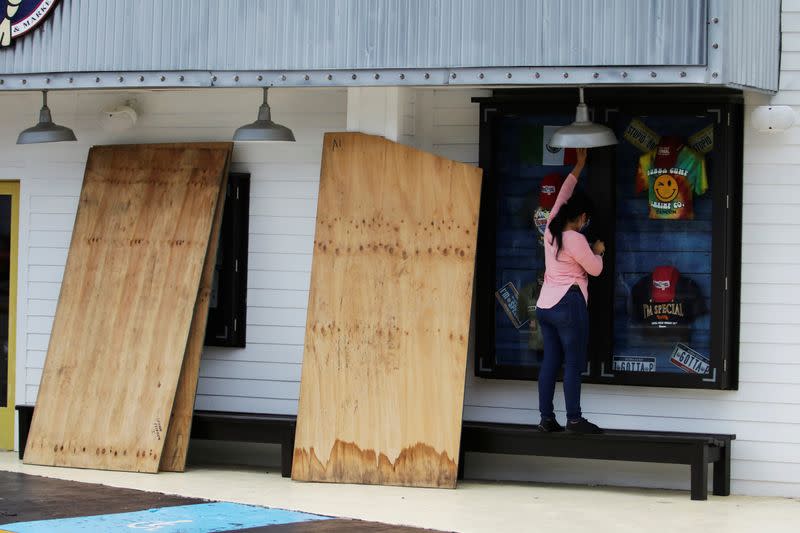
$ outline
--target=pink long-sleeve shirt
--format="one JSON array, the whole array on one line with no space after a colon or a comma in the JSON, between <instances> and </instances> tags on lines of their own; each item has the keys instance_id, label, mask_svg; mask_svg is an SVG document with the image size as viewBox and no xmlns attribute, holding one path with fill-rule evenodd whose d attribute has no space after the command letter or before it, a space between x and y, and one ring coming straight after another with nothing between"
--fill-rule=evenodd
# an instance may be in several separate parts
<instances>
[{"instance_id":1,"label":"pink long-sleeve shirt","mask_svg":"<svg viewBox=\"0 0 800 533\"><path fill-rule=\"evenodd\" d=\"M585 236L578 232L571 230L564 231L562 235L562 247L556 259L556 243L549 229L550 222L564 204L572 195L578 179L570 173L561 187L559 194L548 219L548 226L544 235L545 273L543 284L536 306L543 309L550 309L560 301L572 285L578 285L586 301L588 302L588 275L597 276L602 272L603 263L600 255L594 254Z\"/></svg>"}]
</instances>

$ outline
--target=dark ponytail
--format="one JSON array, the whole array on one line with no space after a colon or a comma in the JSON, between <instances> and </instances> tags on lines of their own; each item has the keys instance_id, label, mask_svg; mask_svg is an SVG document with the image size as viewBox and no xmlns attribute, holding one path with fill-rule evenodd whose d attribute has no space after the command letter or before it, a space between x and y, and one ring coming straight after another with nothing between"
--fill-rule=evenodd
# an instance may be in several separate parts
<instances>
[{"instance_id":1,"label":"dark ponytail","mask_svg":"<svg viewBox=\"0 0 800 533\"><path fill-rule=\"evenodd\" d=\"M557 213L550 221L548 225L552 238L551 245L554 241L556 245L556 259L563 246L563 232L568 222L577 219L581 214L585 213L591 218L593 214L594 208L592 201L582 190L576 189L566 203L562 205L560 209Z\"/></svg>"}]
</instances>

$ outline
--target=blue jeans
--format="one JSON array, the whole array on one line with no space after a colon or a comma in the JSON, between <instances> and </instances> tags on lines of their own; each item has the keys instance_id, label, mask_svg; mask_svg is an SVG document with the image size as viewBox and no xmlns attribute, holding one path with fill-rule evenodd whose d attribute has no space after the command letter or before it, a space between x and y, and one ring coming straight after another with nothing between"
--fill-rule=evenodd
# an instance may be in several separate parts
<instances>
[{"instance_id":1,"label":"blue jeans","mask_svg":"<svg viewBox=\"0 0 800 533\"><path fill-rule=\"evenodd\" d=\"M556 305L549 309L536 308L536 314L542 332L544 344L544 358L540 369L538 381L539 401L539 408L542 418L554 418L553 398L558 373L563 363L564 369L563 386L568 420L576 420L582 416L580 403L581 383L581 373L585 370L587 358L589 325L586 301L578 287L573 286Z\"/></svg>"}]
</instances>

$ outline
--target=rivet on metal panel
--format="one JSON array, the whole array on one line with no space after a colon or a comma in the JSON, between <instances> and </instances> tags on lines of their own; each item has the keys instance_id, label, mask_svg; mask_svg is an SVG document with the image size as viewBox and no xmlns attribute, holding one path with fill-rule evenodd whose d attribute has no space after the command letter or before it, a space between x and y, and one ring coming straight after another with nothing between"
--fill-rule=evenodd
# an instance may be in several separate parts
<instances>
[{"instance_id":1,"label":"rivet on metal panel","mask_svg":"<svg viewBox=\"0 0 800 533\"><path fill-rule=\"evenodd\" d=\"M453 79L456 79L457 77L457 75L454 71L451 75L452 80Z\"/></svg>"},{"instance_id":2,"label":"rivet on metal panel","mask_svg":"<svg viewBox=\"0 0 800 533\"><path fill-rule=\"evenodd\" d=\"M599 74L598 72L594 72L593 74L593 78L597 79L598 77L599 79Z\"/></svg>"},{"instance_id":3,"label":"rivet on metal panel","mask_svg":"<svg viewBox=\"0 0 800 533\"><path fill-rule=\"evenodd\" d=\"M510 73L507 73L507 77L508 79L512 78L512 73L508 72Z\"/></svg>"},{"instance_id":4,"label":"rivet on metal panel","mask_svg":"<svg viewBox=\"0 0 800 533\"><path fill-rule=\"evenodd\" d=\"M329 74L328 73L327 78L329 81L333 79L331 78L333 78L331 74Z\"/></svg>"},{"instance_id":5,"label":"rivet on metal panel","mask_svg":"<svg viewBox=\"0 0 800 533\"><path fill-rule=\"evenodd\" d=\"M261 81L263 80L263 76L262 75L258 75L257 77L257 81Z\"/></svg>"},{"instance_id":6,"label":"rivet on metal panel","mask_svg":"<svg viewBox=\"0 0 800 533\"><path fill-rule=\"evenodd\" d=\"M719 74L717 72L713 72L715 73L712 73L712 77L714 78L718 78Z\"/></svg>"},{"instance_id":7,"label":"rivet on metal panel","mask_svg":"<svg viewBox=\"0 0 800 533\"><path fill-rule=\"evenodd\" d=\"M565 72L564 71L563 76L565 79L569 77L569 73L567 72Z\"/></svg>"},{"instance_id":8,"label":"rivet on metal panel","mask_svg":"<svg viewBox=\"0 0 800 533\"><path fill-rule=\"evenodd\" d=\"M0 85L4 85L5 81L2 79L0 79Z\"/></svg>"},{"instance_id":9,"label":"rivet on metal panel","mask_svg":"<svg viewBox=\"0 0 800 533\"><path fill-rule=\"evenodd\" d=\"M304 80L306 81L310 80L310 76L307 74L305 75L304 76Z\"/></svg>"},{"instance_id":10,"label":"rivet on metal panel","mask_svg":"<svg viewBox=\"0 0 800 533\"><path fill-rule=\"evenodd\" d=\"M712 20L713 23L715 24L719 23L719 18L715 17Z\"/></svg>"},{"instance_id":11,"label":"rivet on metal panel","mask_svg":"<svg viewBox=\"0 0 800 533\"><path fill-rule=\"evenodd\" d=\"M717 43L713 43L712 48L717 49L719 48L719 44Z\"/></svg>"},{"instance_id":12,"label":"rivet on metal panel","mask_svg":"<svg viewBox=\"0 0 800 533\"><path fill-rule=\"evenodd\" d=\"M167 79L166 78L163 74L161 77L160 75L160 81L163 82Z\"/></svg>"},{"instance_id":13,"label":"rivet on metal panel","mask_svg":"<svg viewBox=\"0 0 800 533\"><path fill-rule=\"evenodd\" d=\"M138 79L139 79L140 82L143 82L144 80L144 76L140 75Z\"/></svg>"},{"instance_id":14,"label":"rivet on metal panel","mask_svg":"<svg viewBox=\"0 0 800 533\"><path fill-rule=\"evenodd\" d=\"M184 75L180 75L179 77L179 81L183 82L185 79Z\"/></svg>"},{"instance_id":15,"label":"rivet on metal panel","mask_svg":"<svg viewBox=\"0 0 800 533\"><path fill-rule=\"evenodd\" d=\"M534 75L535 78L538 79L539 79L541 75L540 74L539 72L536 72Z\"/></svg>"},{"instance_id":16,"label":"rivet on metal panel","mask_svg":"<svg viewBox=\"0 0 800 533\"><path fill-rule=\"evenodd\" d=\"M629 77L628 76L628 73L624 71L622 73L622 77L625 78Z\"/></svg>"},{"instance_id":17,"label":"rivet on metal panel","mask_svg":"<svg viewBox=\"0 0 800 533\"><path fill-rule=\"evenodd\" d=\"M424 77L425 79L429 79L430 78L430 74L429 73L425 73Z\"/></svg>"},{"instance_id":18,"label":"rivet on metal panel","mask_svg":"<svg viewBox=\"0 0 800 533\"><path fill-rule=\"evenodd\" d=\"M351 79L355 80L357 79L357 75L356 74L352 74Z\"/></svg>"},{"instance_id":19,"label":"rivet on metal panel","mask_svg":"<svg viewBox=\"0 0 800 533\"><path fill-rule=\"evenodd\" d=\"M49 77L45 79L45 83L48 84L50 84L50 80L51 81Z\"/></svg>"},{"instance_id":20,"label":"rivet on metal panel","mask_svg":"<svg viewBox=\"0 0 800 533\"><path fill-rule=\"evenodd\" d=\"M480 73L478 77L480 78L478 79L484 79L485 76L484 73Z\"/></svg>"},{"instance_id":21,"label":"rivet on metal panel","mask_svg":"<svg viewBox=\"0 0 800 533\"><path fill-rule=\"evenodd\" d=\"M98 83L102 80L101 79L99 76L95 78L95 82Z\"/></svg>"},{"instance_id":22,"label":"rivet on metal panel","mask_svg":"<svg viewBox=\"0 0 800 533\"><path fill-rule=\"evenodd\" d=\"M681 71L680 73L680 77L683 78L684 78L688 75L687 74L685 71Z\"/></svg>"},{"instance_id":23,"label":"rivet on metal panel","mask_svg":"<svg viewBox=\"0 0 800 533\"><path fill-rule=\"evenodd\" d=\"M286 75L281 75L281 81L286 81L287 78Z\"/></svg>"},{"instance_id":24,"label":"rivet on metal panel","mask_svg":"<svg viewBox=\"0 0 800 533\"><path fill-rule=\"evenodd\" d=\"M374 79L378 80L379 78L380 80L380 74L376 73L375 75L374 73Z\"/></svg>"},{"instance_id":25,"label":"rivet on metal panel","mask_svg":"<svg viewBox=\"0 0 800 533\"><path fill-rule=\"evenodd\" d=\"M234 78L234 81L237 82L238 82L240 78L237 74Z\"/></svg>"},{"instance_id":26,"label":"rivet on metal panel","mask_svg":"<svg viewBox=\"0 0 800 533\"><path fill-rule=\"evenodd\" d=\"M404 73L401 73L399 76L401 80L404 80L406 77Z\"/></svg>"},{"instance_id":27,"label":"rivet on metal panel","mask_svg":"<svg viewBox=\"0 0 800 533\"><path fill-rule=\"evenodd\" d=\"M212 76L211 80L212 82L216 82L218 78L216 77L218 76L213 75L215 76Z\"/></svg>"},{"instance_id":28,"label":"rivet on metal panel","mask_svg":"<svg viewBox=\"0 0 800 533\"><path fill-rule=\"evenodd\" d=\"M69 77L68 80L69 83L73 83L74 80L73 77Z\"/></svg>"},{"instance_id":29,"label":"rivet on metal panel","mask_svg":"<svg viewBox=\"0 0 800 533\"><path fill-rule=\"evenodd\" d=\"M22 82L23 85L26 85L27 84L27 80L25 79L23 79Z\"/></svg>"},{"instance_id":30,"label":"rivet on metal panel","mask_svg":"<svg viewBox=\"0 0 800 533\"><path fill-rule=\"evenodd\" d=\"M652 78L656 78L657 77L657 73L655 71L651 71L650 75Z\"/></svg>"}]
</instances>

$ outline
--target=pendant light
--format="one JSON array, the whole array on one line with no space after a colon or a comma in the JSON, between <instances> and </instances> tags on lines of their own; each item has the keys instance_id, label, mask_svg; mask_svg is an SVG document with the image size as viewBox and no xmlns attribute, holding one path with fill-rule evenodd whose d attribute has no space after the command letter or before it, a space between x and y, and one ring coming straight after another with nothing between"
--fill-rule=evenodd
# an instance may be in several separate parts
<instances>
[{"instance_id":1,"label":"pendant light","mask_svg":"<svg viewBox=\"0 0 800 533\"><path fill-rule=\"evenodd\" d=\"M256 121L238 128L235 132L233 138L234 141L285 141L294 142L295 138L293 132L287 127L274 123L271 119L271 115L270 108L267 102L267 94L268 88L263 88L263 102L259 108L258 117Z\"/></svg>"},{"instance_id":2,"label":"pendant light","mask_svg":"<svg viewBox=\"0 0 800 533\"><path fill-rule=\"evenodd\" d=\"M47 105L47 91L42 91L43 97L43 105L41 109L38 124L21 132L18 137L17 144L30 144L69 141L76 141L76 137L73 131L66 127L53 123L50 111Z\"/></svg>"},{"instance_id":3,"label":"pendant light","mask_svg":"<svg viewBox=\"0 0 800 533\"><path fill-rule=\"evenodd\" d=\"M589 120L588 109L584 102L583 87L579 88L580 101L577 107L575 121L571 124L555 131L549 143L550 146L562 148L589 148L607 146L617 144L617 139L612 130L605 126L593 123Z\"/></svg>"}]
</instances>

